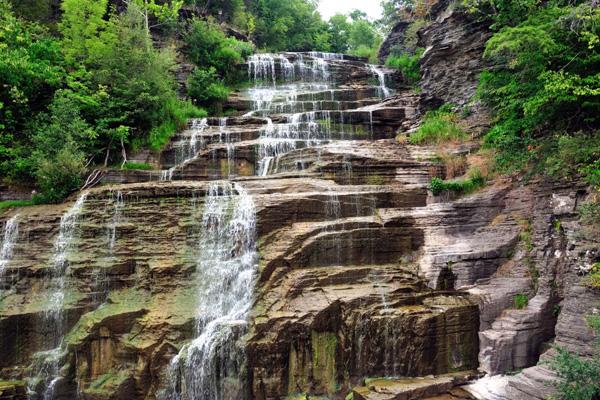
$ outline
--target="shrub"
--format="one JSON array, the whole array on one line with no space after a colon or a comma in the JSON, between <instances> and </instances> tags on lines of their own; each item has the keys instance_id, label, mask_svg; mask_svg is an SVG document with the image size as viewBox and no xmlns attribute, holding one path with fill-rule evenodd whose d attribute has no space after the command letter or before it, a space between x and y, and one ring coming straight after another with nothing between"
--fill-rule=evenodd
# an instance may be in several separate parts
<instances>
[{"instance_id":1,"label":"shrub","mask_svg":"<svg viewBox=\"0 0 600 400\"><path fill-rule=\"evenodd\" d=\"M579 216L581 220L584 224L593 225L600 225L600 195L597 194L594 198L582 204L579 210Z\"/></svg>"},{"instance_id":2,"label":"shrub","mask_svg":"<svg viewBox=\"0 0 600 400\"><path fill-rule=\"evenodd\" d=\"M464 130L458 124L458 117L452 112L450 105L446 105L435 111L427 112L419 129L408 137L411 144L438 144L451 141L462 141L466 140L468 136Z\"/></svg>"},{"instance_id":3,"label":"shrub","mask_svg":"<svg viewBox=\"0 0 600 400\"><path fill-rule=\"evenodd\" d=\"M600 262L596 262L592 267L587 278L586 282L588 286L595 288L600 288Z\"/></svg>"},{"instance_id":4,"label":"shrub","mask_svg":"<svg viewBox=\"0 0 600 400\"><path fill-rule=\"evenodd\" d=\"M485 185L485 179L478 170L474 170L466 179L461 179L446 181L436 177L431 180L429 188L433 195L438 195L444 191L451 191L460 194L468 194Z\"/></svg>"},{"instance_id":5,"label":"shrub","mask_svg":"<svg viewBox=\"0 0 600 400\"><path fill-rule=\"evenodd\" d=\"M421 78L419 61L423 51L422 49L418 49L416 54L412 55L408 54L394 55L389 56L386 61L386 65L390 67L396 68L400 70L406 82L412 85L416 84Z\"/></svg>"},{"instance_id":6,"label":"shrub","mask_svg":"<svg viewBox=\"0 0 600 400\"><path fill-rule=\"evenodd\" d=\"M39 161L36 173L37 184L42 192L40 195L44 202L55 203L61 201L71 193L79 189L82 184L82 176L85 172L84 160L83 153L69 145L67 145L59 150L54 159L43 159Z\"/></svg>"},{"instance_id":7,"label":"shrub","mask_svg":"<svg viewBox=\"0 0 600 400\"><path fill-rule=\"evenodd\" d=\"M202 118L207 116L206 111L193 105L191 102L184 102L177 100L172 100L165 105L166 114L165 121L151 130L148 139L148 144L151 150L159 150L165 146L173 135L175 133L185 128L185 127L189 118Z\"/></svg>"},{"instance_id":8,"label":"shrub","mask_svg":"<svg viewBox=\"0 0 600 400\"><path fill-rule=\"evenodd\" d=\"M212 67L207 70L196 68L188 80L188 94L194 101L201 105L210 105L216 102L222 102L228 99L229 90L225 85L218 77L215 69Z\"/></svg>"},{"instance_id":9,"label":"shrub","mask_svg":"<svg viewBox=\"0 0 600 400\"><path fill-rule=\"evenodd\" d=\"M238 78L236 66L249 56L253 51L253 47L251 43L236 40L235 38L226 36L219 26L211 20L206 20L194 19L190 25L189 29L184 35L185 46L184 50L186 54L197 67L204 70L208 70L214 67L214 73L227 82L233 82Z\"/></svg>"},{"instance_id":10,"label":"shrub","mask_svg":"<svg viewBox=\"0 0 600 400\"><path fill-rule=\"evenodd\" d=\"M521 293L517 294L513 297L513 302L514 308L518 309L522 309L526 307L528 304L529 299L527 295Z\"/></svg>"},{"instance_id":11,"label":"shrub","mask_svg":"<svg viewBox=\"0 0 600 400\"><path fill-rule=\"evenodd\" d=\"M587 180L590 185L600 187L600 135L596 132L592 134L579 133L572 135L568 135L564 134L555 136L545 141L538 151L544 157L544 170L550 175L564 178L569 177L575 174L580 174Z\"/></svg>"},{"instance_id":12,"label":"shrub","mask_svg":"<svg viewBox=\"0 0 600 400\"><path fill-rule=\"evenodd\" d=\"M378 53L378 48L376 47L369 47L362 45L354 49L349 50L348 53L355 56L367 58L369 62L374 64L378 61L377 57Z\"/></svg>"},{"instance_id":13,"label":"shrub","mask_svg":"<svg viewBox=\"0 0 600 400\"><path fill-rule=\"evenodd\" d=\"M555 397L558 400L596 400L600 395L600 360L600 316L588 317L588 323L592 329L596 332L597 337L595 350L591 357L581 357L559 346L555 346L556 354L548 363L551 369L555 370L559 378L553 382L557 390Z\"/></svg>"}]
</instances>

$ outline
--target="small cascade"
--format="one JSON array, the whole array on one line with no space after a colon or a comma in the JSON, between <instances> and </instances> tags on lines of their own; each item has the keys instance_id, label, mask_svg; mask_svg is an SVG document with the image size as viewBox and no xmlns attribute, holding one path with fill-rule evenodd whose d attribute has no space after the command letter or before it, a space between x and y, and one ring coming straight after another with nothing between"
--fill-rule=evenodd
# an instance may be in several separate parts
<instances>
[{"instance_id":1,"label":"small cascade","mask_svg":"<svg viewBox=\"0 0 600 400\"><path fill-rule=\"evenodd\" d=\"M254 54L248 58L248 75L255 83L262 82L272 82L272 86L276 86L276 78L275 59L273 55L269 54Z\"/></svg>"},{"instance_id":2,"label":"small cascade","mask_svg":"<svg viewBox=\"0 0 600 400\"><path fill-rule=\"evenodd\" d=\"M19 225L18 220L18 215L16 215L7 220L4 226L1 245L0 250L0 285L4 286L3 285L5 272L4 271L7 265L13 256L13 251L19 235L18 229ZM0 287L0 293L2 288Z\"/></svg>"},{"instance_id":3,"label":"small cascade","mask_svg":"<svg viewBox=\"0 0 600 400\"><path fill-rule=\"evenodd\" d=\"M3 270L8 262L9 262L13 255L13 250L17 240L18 236L18 214L6 221L3 231L2 241L2 245L0 248L0 277L2 276Z\"/></svg>"},{"instance_id":4,"label":"small cascade","mask_svg":"<svg viewBox=\"0 0 600 400\"><path fill-rule=\"evenodd\" d=\"M246 397L244 370L244 351L237 342L245 332L247 315L252 305L252 284L257 264L257 255L255 245L255 210L252 198L240 185L225 181L210 182L205 199L197 261L198 299L196 330L196 339L184 347L172 361L169 373L170 385L160 398L171 400L197 400L242 399Z\"/></svg>"},{"instance_id":5,"label":"small cascade","mask_svg":"<svg viewBox=\"0 0 600 400\"><path fill-rule=\"evenodd\" d=\"M231 139L231 135L229 130L227 130L227 117L219 118L219 142L225 144L227 152L227 161L228 177L232 177L232 168L235 163L235 146Z\"/></svg>"},{"instance_id":6,"label":"small cascade","mask_svg":"<svg viewBox=\"0 0 600 400\"><path fill-rule=\"evenodd\" d=\"M277 168L272 166L273 160L277 160L279 156L301 147L313 147L330 141L332 137L331 122L331 115L329 111L319 112L319 120L316 112L297 113L287 117L287 123L274 125L269 118L267 125L261 132L260 143L258 150L258 171L257 175L262 176L277 172Z\"/></svg>"},{"instance_id":7,"label":"small cascade","mask_svg":"<svg viewBox=\"0 0 600 400\"><path fill-rule=\"evenodd\" d=\"M117 237L116 232L117 227L121 220L122 213L124 206L124 199L123 195L121 191L117 191L115 192L111 192L111 196L110 200L113 206L112 217L109 225L107 229L108 247L109 254L112 256Z\"/></svg>"},{"instance_id":8,"label":"small cascade","mask_svg":"<svg viewBox=\"0 0 600 400\"><path fill-rule=\"evenodd\" d=\"M192 121L191 134L188 141L180 143L175 150L174 166L166 170L162 170L160 176L160 181L172 181L174 173L178 166L180 166L194 159L197 155L198 151L204 147L204 141L202 137L202 134L208 126L208 121L207 117L202 119L196 119Z\"/></svg>"},{"instance_id":9,"label":"small cascade","mask_svg":"<svg viewBox=\"0 0 600 400\"><path fill-rule=\"evenodd\" d=\"M30 391L40 393L40 388L43 394L40 398L47 400L54 400L55 388L62 379L60 371L66 352L63 345L63 340L66 330L64 324L64 306L69 268L67 257L71 250L79 218L83 210L87 195L85 191L80 195L75 203L61 218L58 235L54 243L54 252L51 262L50 289L52 293L49 299L49 307L44 316L44 325L48 332L47 341L51 350L38 353L34 356L32 369L34 373L29 381Z\"/></svg>"},{"instance_id":10,"label":"small cascade","mask_svg":"<svg viewBox=\"0 0 600 400\"><path fill-rule=\"evenodd\" d=\"M334 60L344 60L344 54L335 53L321 52L313 52L315 51L307 53L312 57L315 58L321 58L329 61Z\"/></svg>"},{"instance_id":11,"label":"small cascade","mask_svg":"<svg viewBox=\"0 0 600 400\"><path fill-rule=\"evenodd\" d=\"M379 87L378 91L379 93L379 97L383 98L387 98L391 95L391 91L386 85L385 73L378 67L374 65L369 65L369 68L372 73L378 77L379 83Z\"/></svg>"}]
</instances>

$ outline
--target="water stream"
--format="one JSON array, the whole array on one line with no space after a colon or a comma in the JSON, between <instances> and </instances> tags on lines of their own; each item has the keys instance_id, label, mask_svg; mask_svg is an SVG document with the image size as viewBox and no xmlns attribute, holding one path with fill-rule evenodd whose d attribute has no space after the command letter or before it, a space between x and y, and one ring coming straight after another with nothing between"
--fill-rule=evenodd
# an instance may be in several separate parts
<instances>
[{"instance_id":1,"label":"water stream","mask_svg":"<svg viewBox=\"0 0 600 400\"><path fill-rule=\"evenodd\" d=\"M161 398L172 400L193 400L244 399L247 388L244 371L245 364L244 351L238 347L238 341L245 331L247 316L252 304L252 284L257 266L257 254L255 246L255 230L256 218L253 200L241 185L227 181L217 181L209 184L205 199L202 221L202 228L198 244L197 275L197 295L198 303L195 332L197 337L189 344L183 347L170 366L170 385Z\"/></svg>"},{"instance_id":2,"label":"water stream","mask_svg":"<svg viewBox=\"0 0 600 400\"><path fill-rule=\"evenodd\" d=\"M72 249L79 218L84 208L87 193L84 191L61 218L58 233L54 243L54 250L51 262L48 307L44 314L44 328L47 332L46 337L46 342L50 350L39 352L33 356L32 374L28 382L31 394L42 393L38 398L49 400L54 399L55 389L62 379L61 369L66 353L63 340L66 333L65 318L65 301L69 271L68 255Z\"/></svg>"},{"instance_id":3,"label":"water stream","mask_svg":"<svg viewBox=\"0 0 600 400\"><path fill-rule=\"evenodd\" d=\"M1 245L0 250L0 280L3 280L4 270L6 266L13 256L13 250L15 245L18 238L18 219L19 215L16 215L7 220L4 226Z\"/></svg>"}]
</instances>

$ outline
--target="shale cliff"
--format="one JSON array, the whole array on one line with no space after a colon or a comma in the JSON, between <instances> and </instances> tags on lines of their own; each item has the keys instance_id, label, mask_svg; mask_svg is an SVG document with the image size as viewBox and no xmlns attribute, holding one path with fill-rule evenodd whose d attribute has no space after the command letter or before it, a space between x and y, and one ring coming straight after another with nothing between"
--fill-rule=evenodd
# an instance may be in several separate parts
<instances>
[{"instance_id":1,"label":"shale cliff","mask_svg":"<svg viewBox=\"0 0 600 400\"><path fill-rule=\"evenodd\" d=\"M413 92L396 71L369 65L361 58L323 53L290 53L254 55L245 66L255 86L231 96L228 105L238 111L236 116L195 120L153 159L161 168L149 171L105 170L100 185L73 196L67 204L6 210L0 217L4 227L0 268L0 380L0 399L281 399L285 398L424 399L543 399L551 390L552 373L540 361L552 355L547 344L555 342L583 355L591 353L592 332L586 327L585 315L598 309L598 293L582 284L581 277L600 256L598 242L578 218L577 210L589 192L583 184L536 180L525 183L518 177L498 179L474 194L460 198L446 193L434 197L427 188L432 177L445 177L448 172L432 147L398 143L396 133L414 128L431 101L466 104L474 93L487 26L465 24L465 15L441 3L433 21L419 33L427 49L421 61L423 94ZM452 146L453 154L470 154L477 143ZM514 308L515 295L530 299L521 309ZM480 133L481 120L473 119L473 136Z\"/></svg>"}]
</instances>

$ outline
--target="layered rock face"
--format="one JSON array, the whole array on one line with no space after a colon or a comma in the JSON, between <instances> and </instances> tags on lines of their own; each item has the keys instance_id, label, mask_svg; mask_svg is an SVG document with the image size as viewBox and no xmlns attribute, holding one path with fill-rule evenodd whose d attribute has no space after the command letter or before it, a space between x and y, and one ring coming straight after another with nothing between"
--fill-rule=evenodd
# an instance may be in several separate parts
<instances>
[{"instance_id":1,"label":"layered rock face","mask_svg":"<svg viewBox=\"0 0 600 400\"><path fill-rule=\"evenodd\" d=\"M237 116L190 121L189 129L174 137L160 157L162 171L107 171L102 185L81 194L68 204L12 210L2 215L4 231L0 261L0 377L4 380L26 379L30 398L81 399L279 399L304 394L331 398L386 399L423 398L444 394L448 398L470 398L494 385L452 389L473 377L477 368L494 375L534 365L550 339L589 351L577 333L584 317L568 293L576 291L588 306L597 296L577 284L574 255L589 262L599 258L593 244L576 239L576 209L586 189L543 184L530 188L502 180L467 198L432 197L426 190L431 177L446 175L432 148L403 145L393 140L397 130L413 126L419 119L419 96L405 89L394 72L368 65L359 58L321 53L254 55L247 66L255 87L231 97L230 105L239 111ZM532 391L527 376L541 376L536 366L510 379L521 393ZM532 297L525 309L511 309L516 294ZM371 377L401 378L392 380L364 380ZM23 384L10 385L18 395ZM464 145L456 153L471 151Z\"/></svg>"}]
</instances>

